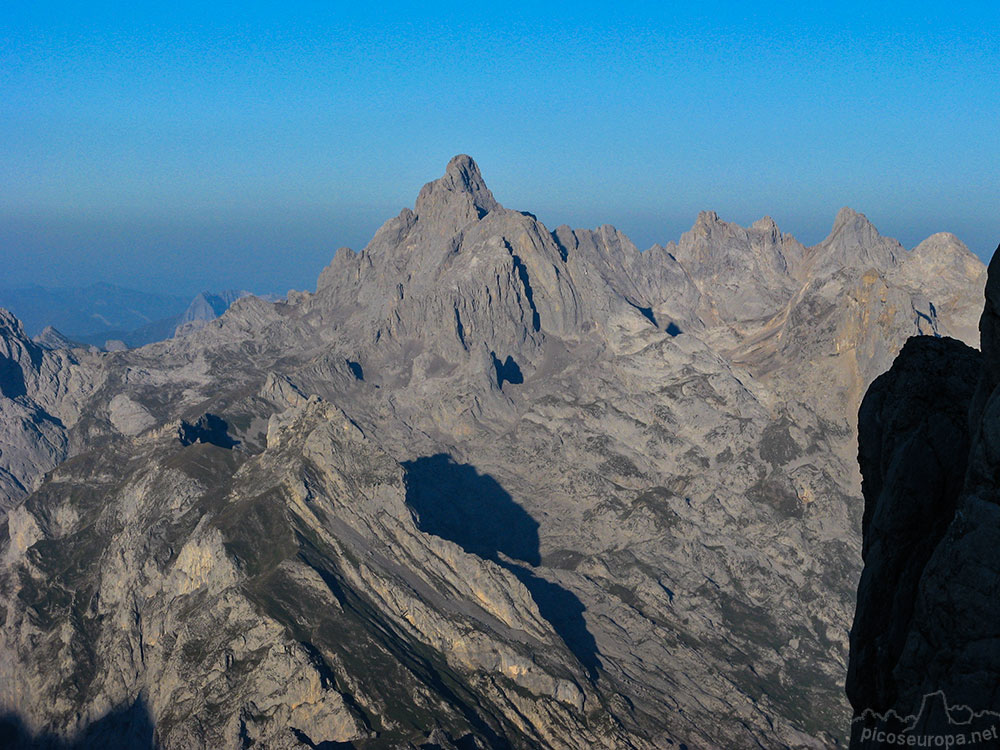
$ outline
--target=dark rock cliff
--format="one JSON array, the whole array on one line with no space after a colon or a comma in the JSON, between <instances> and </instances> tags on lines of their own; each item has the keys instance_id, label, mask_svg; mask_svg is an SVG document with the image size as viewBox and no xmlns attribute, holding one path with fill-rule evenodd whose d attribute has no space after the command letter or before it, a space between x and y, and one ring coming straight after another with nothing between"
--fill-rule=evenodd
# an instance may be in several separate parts
<instances>
[{"instance_id":1,"label":"dark rock cliff","mask_svg":"<svg viewBox=\"0 0 1000 750\"><path fill-rule=\"evenodd\" d=\"M999 746L994 726L1000 717L1000 677L1000 431L1000 255L990 263L984 311L980 323L982 354L955 340L918 337L908 340L890 370L872 383L859 411L859 456L865 502L863 554L865 563L852 632L847 692L855 713L852 729L852 748L870 748L919 744L943 734L952 745Z\"/></svg>"}]
</instances>

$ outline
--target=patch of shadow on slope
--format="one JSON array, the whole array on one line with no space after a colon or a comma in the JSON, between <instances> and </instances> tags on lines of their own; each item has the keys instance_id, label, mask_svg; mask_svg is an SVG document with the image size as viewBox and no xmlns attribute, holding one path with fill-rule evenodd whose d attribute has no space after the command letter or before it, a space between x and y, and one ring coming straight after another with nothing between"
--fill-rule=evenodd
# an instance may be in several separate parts
<instances>
[{"instance_id":1,"label":"patch of shadow on slope","mask_svg":"<svg viewBox=\"0 0 1000 750\"><path fill-rule=\"evenodd\" d=\"M291 730L298 741L304 745L315 750L357 750L358 746L354 742L320 741L319 743L313 742L311 738L299 729L293 727Z\"/></svg>"},{"instance_id":2,"label":"patch of shadow on slope","mask_svg":"<svg viewBox=\"0 0 1000 750\"><path fill-rule=\"evenodd\" d=\"M524 380L523 374L518 364L509 354L502 363L495 352L490 352L495 370L497 386L502 389L504 382L508 382L515 385L523 384Z\"/></svg>"},{"instance_id":3,"label":"patch of shadow on slope","mask_svg":"<svg viewBox=\"0 0 1000 750\"><path fill-rule=\"evenodd\" d=\"M13 360L5 358L0 358L0 395L13 399L26 394L27 390L23 372L19 365Z\"/></svg>"},{"instance_id":4,"label":"patch of shadow on slope","mask_svg":"<svg viewBox=\"0 0 1000 750\"><path fill-rule=\"evenodd\" d=\"M500 554L536 566L540 564L538 524L493 477L478 472L474 466L456 463L449 454L440 453L402 463L406 476L406 501L414 515L418 527L423 531L455 542L465 551L496 562L500 562Z\"/></svg>"},{"instance_id":5,"label":"patch of shadow on slope","mask_svg":"<svg viewBox=\"0 0 1000 750\"><path fill-rule=\"evenodd\" d=\"M584 667L590 680L597 680L597 669L601 666L595 639L587 628L584 613L586 608L577 596L558 584L536 575L528 569L515 565L503 564L530 592L541 614L551 625L573 654Z\"/></svg>"},{"instance_id":6,"label":"patch of shadow on slope","mask_svg":"<svg viewBox=\"0 0 1000 750\"><path fill-rule=\"evenodd\" d=\"M480 473L473 465L456 463L449 454L440 453L403 463L406 483L406 501L420 530L454 542L467 552L492 561L508 570L528 589L542 614L594 680L600 665L595 638L587 629L583 614L586 608L575 594L519 565L509 562L513 560L535 567L541 564L538 529L539 525L492 476Z\"/></svg>"},{"instance_id":7,"label":"patch of shadow on slope","mask_svg":"<svg viewBox=\"0 0 1000 750\"><path fill-rule=\"evenodd\" d=\"M352 374L357 381L364 381L364 374L362 365L359 362L348 359L347 358L346 363Z\"/></svg>"},{"instance_id":8,"label":"patch of shadow on slope","mask_svg":"<svg viewBox=\"0 0 1000 750\"><path fill-rule=\"evenodd\" d=\"M45 750L85 750L111 748L118 748L122 750L149 750L156 747L153 721L145 701L140 697L130 706L120 708L91 723L75 739L67 740L50 733L33 734L27 728L20 716L15 713L0 714L0 748L15 750L34 748Z\"/></svg>"},{"instance_id":9,"label":"patch of shadow on slope","mask_svg":"<svg viewBox=\"0 0 1000 750\"><path fill-rule=\"evenodd\" d=\"M229 426L226 421L214 414L206 413L199 418L194 424L182 421L178 429L178 438L183 446L187 446L197 443L205 443L228 449L235 447L238 443L228 434Z\"/></svg>"}]
</instances>

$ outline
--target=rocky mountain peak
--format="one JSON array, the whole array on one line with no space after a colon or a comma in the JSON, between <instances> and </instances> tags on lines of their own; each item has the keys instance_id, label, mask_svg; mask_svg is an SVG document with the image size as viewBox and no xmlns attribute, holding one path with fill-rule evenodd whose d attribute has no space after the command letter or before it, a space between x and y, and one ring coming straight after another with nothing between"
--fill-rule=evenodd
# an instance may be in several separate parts
<instances>
[{"instance_id":1,"label":"rocky mountain peak","mask_svg":"<svg viewBox=\"0 0 1000 750\"><path fill-rule=\"evenodd\" d=\"M479 168L475 161L469 156L465 154L460 154L453 157L446 166L446 177L460 182L469 192L475 192L479 190L484 190L488 193Z\"/></svg>"},{"instance_id":2,"label":"rocky mountain peak","mask_svg":"<svg viewBox=\"0 0 1000 750\"><path fill-rule=\"evenodd\" d=\"M0 394L8 398L15 398L25 393L25 372L36 370L42 361L42 350L28 338L20 321L8 311L0 308Z\"/></svg>"},{"instance_id":3,"label":"rocky mountain peak","mask_svg":"<svg viewBox=\"0 0 1000 750\"><path fill-rule=\"evenodd\" d=\"M704 232L711 231L712 227L723 223L720 218L717 212L713 211L700 211L692 231L701 230Z\"/></svg>"},{"instance_id":4,"label":"rocky mountain peak","mask_svg":"<svg viewBox=\"0 0 1000 750\"><path fill-rule=\"evenodd\" d=\"M864 214L856 211L850 207L844 206L838 212L835 218L832 232L835 233L840 229L846 226L854 225L870 227L873 231L875 228Z\"/></svg>"},{"instance_id":5,"label":"rocky mountain peak","mask_svg":"<svg viewBox=\"0 0 1000 750\"><path fill-rule=\"evenodd\" d=\"M865 266L884 271L896 266L905 249L895 240L882 236L866 216L848 207L844 207L838 212L830 233L826 239L810 249L812 258L816 264L814 271L832 271L839 267L854 267Z\"/></svg>"},{"instance_id":6,"label":"rocky mountain peak","mask_svg":"<svg viewBox=\"0 0 1000 750\"><path fill-rule=\"evenodd\" d=\"M774 219L770 216L765 216L753 223L752 227L759 230L768 232L777 230L777 225Z\"/></svg>"},{"instance_id":7,"label":"rocky mountain peak","mask_svg":"<svg viewBox=\"0 0 1000 750\"><path fill-rule=\"evenodd\" d=\"M52 350L67 349L83 346L66 336L53 326L45 326L42 332L32 339L34 343L44 349Z\"/></svg>"},{"instance_id":8,"label":"rocky mountain peak","mask_svg":"<svg viewBox=\"0 0 1000 750\"><path fill-rule=\"evenodd\" d=\"M867 248L879 243L882 238L877 229L865 215L847 207L843 207L837 214L830 234L824 242L841 247Z\"/></svg>"},{"instance_id":9,"label":"rocky mountain peak","mask_svg":"<svg viewBox=\"0 0 1000 750\"><path fill-rule=\"evenodd\" d=\"M425 185L421 190L416 201L415 212L419 218L446 222L454 225L456 229L463 225L482 218L488 213L500 207L484 181L478 166L472 158L466 155L457 155L449 161L444 176Z\"/></svg>"},{"instance_id":10,"label":"rocky mountain peak","mask_svg":"<svg viewBox=\"0 0 1000 750\"><path fill-rule=\"evenodd\" d=\"M0 336L8 337L26 338L21 321L6 309L0 308Z\"/></svg>"},{"instance_id":11,"label":"rocky mountain peak","mask_svg":"<svg viewBox=\"0 0 1000 750\"><path fill-rule=\"evenodd\" d=\"M910 253L910 259L920 258L925 263L947 266L971 267L970 264L980 268L981 262L957 236L947 232L939 232L930 236L917 245Z\"/></svg>"},{"instance_id":12,"label":"rocky mountain peak","mask_svg":"<svg viewBox=\"0 0 1000 750\"><path fill-rule=\"evenodd\" d=\"M915 283L921 280L930 281L943 278L951 279L984 277L985 271L981 262L955 235L945 232L939 232L927 238L906 255L902 268L905 274Z\"/></svg>"}]
</instances>

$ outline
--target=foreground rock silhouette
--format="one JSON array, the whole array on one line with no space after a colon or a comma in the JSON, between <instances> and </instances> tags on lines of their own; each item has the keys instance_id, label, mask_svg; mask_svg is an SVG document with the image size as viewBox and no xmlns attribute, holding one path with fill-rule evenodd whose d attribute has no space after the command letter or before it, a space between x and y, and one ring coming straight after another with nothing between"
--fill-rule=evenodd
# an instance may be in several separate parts
<instances>
[{"instance_id":1,"label":"foreground rock silhouette","mask_svg":"<svg viewBox=\"0 0 1000 750\"><path fill-rule=\"evenodd\" d=\"M865 500L863 569L851 641L851 660L846 689L857 717L853 724L852 748L889 747L873 733L893 724L902 734L949 735L953 744L968 744L971 731L985 732L1000 720L1000 605L995 595L1000 566L1000 391L1000 253L996 253L991 263L980 325L982 353L951 339L914 338L907 342L890 370L872 383L859 412L859 454ZM1000 747L1000 737L991 736L976 746Z\"/></svg>"}]
</instances>

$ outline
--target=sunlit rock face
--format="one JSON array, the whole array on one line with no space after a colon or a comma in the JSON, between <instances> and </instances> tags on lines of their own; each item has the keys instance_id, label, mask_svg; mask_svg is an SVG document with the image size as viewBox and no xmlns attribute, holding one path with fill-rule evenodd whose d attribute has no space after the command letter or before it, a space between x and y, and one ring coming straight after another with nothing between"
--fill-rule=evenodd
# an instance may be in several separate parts
<instances>
[{"instance_id":1,"label":"sunlit rock face","mask_svg":"<svg viewBox=\"0 0 1000 750\"><path fill-rule=\"evenodd\" d=\"M706 212L680 241L640 251L614 227L550 230L530 215L498 204L471 158L459 156L361 251L339 250L315 289L275 304L249 295L184 337L125 352L42 351L4 318L1 477L9 473L0 536L0 702L6 735L22 741L156 744L160 747L395 747L636 748L824 747L846 740L850 709L842 694L861 553L862 506L854 420L864 391L912 334L957 335L976 345L971 299L982 294L983 268L956 240L933 238L911 254L849 209L839 213L830 239L807 249L766 218L745 229Z\"/></svg>"}]
</instances>

